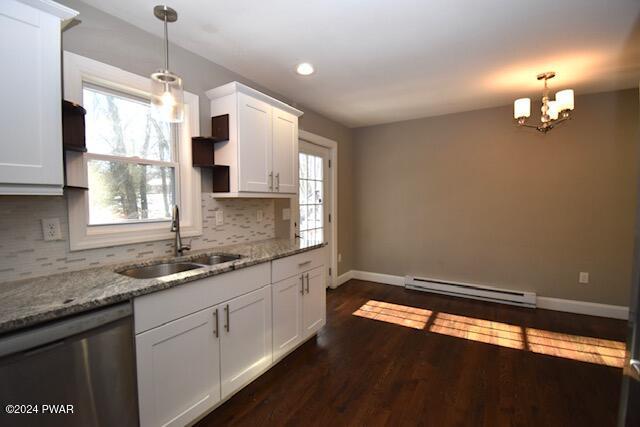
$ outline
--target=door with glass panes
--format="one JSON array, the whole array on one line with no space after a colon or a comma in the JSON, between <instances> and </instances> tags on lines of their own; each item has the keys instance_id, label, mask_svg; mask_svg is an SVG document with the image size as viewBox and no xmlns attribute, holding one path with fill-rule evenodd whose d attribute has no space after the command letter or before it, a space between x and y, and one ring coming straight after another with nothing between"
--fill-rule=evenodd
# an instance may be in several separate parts
<instances>
[{"instance_id":1,"label":"door with glass panes","mask_svg":"<svg viewBox=\"0 0 640 427\"><path fill-rule=\"evenodd\" d=\"M330 153L327 148L300 140L299 147L299 219L297 233L300 237L301 244L312 245L324 242L331 245L330 198L330 182L329 163ZM327 253L331 253L330 247Z\"/></svg>"}]
</instances>

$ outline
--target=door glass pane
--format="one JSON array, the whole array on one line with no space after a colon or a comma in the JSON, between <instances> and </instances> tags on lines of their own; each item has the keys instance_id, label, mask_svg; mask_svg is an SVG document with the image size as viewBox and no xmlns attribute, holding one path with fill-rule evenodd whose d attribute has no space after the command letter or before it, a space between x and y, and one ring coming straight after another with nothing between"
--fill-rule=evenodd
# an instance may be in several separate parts
<instances>
[{"instance_id":1,"label":"door glass pane","mask_svg":"<svg viewBox=\"0 0 640 427\"><path fill-rule=\"evenodd\" d=\"M300 153L299 158L299 167L300 171L299 176L302 179L306 179L308 175L307 172L307 158L306 154Z\"/></svg>"},{"instance_id":2,"label":"door glass pane","mask_svg":"<svg viewBox=\"0 0 640 427\"><path fill-rule=\"evenodd\" d=\"M323 177L323 165L322 158L320 157L316 157L315 160L315 172L314 170L315 179L318 180L322 181Z\"/></svg>"},{"instance_id":3,"label":"door glass pane","mask_svg":"<svg viewBox=\"0 0 640 427\"><path fill-rule=\"evenodd\" d=\"M324 160L322 157L304 153L300 153L300 170L299 181L300 189L299 193L300 213L300 234L302 243L308 245L318 244L324 242L323 193L323 164Z\"/></svg>"}]
</instances>

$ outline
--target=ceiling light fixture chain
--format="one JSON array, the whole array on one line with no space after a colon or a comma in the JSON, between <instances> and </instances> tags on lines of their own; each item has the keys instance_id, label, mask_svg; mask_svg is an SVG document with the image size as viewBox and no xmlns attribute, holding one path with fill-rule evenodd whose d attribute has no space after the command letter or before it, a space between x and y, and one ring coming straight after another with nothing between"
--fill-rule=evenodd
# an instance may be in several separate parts
<instances>
[{"instance_id":1,"label":"ceiling light fixture chain","mask_svg":"<svg viewBox=\"0 0 640 427\"><path fill-rule=\"evenodd\" d=\"M518 125L524 127L533 128L543 133L547 132L559 124L570 119L570 113L574 108L574 91L571 89L562 90L556 93L556 99L552 100L549 96L549 88L548 81L556 76L555 72L552 71L543 73L537 75L537 79L543 81L542 101L541 112L541 124L536 126L527 124L527 120L530 116L531 102L530 98L521 98L514 101L514 117Z\"/></svg>"}]
</instances>

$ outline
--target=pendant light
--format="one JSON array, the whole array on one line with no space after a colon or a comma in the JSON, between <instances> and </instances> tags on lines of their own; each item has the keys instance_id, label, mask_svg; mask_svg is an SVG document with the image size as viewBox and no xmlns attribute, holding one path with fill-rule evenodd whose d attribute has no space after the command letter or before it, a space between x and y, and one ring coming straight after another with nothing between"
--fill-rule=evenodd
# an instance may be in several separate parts
<instances>
[{"instance_id":1,"label":"pendant light","mask_svg":"<svg viewBox=\"0 0 640 427\"><path fill-rule=\"evenodd\" d=\"M151 94L152 114L160 120L171 123L179 123L183 121L184 117L184 108L182 79L177 75L169 71L169 55L168 24L177 21L177 11L167 6L159 5L154 7L154 15L164 22L164 58L165 60L164 67L151 74Z\"/></svg>"}]
</instances>

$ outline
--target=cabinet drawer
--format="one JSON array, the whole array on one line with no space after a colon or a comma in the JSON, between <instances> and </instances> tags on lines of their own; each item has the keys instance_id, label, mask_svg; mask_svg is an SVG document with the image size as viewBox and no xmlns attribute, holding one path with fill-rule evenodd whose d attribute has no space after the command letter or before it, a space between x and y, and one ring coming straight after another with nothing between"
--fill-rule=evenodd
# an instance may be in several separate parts
<instances>
[{"instance_id":1,"label":"cabinet drawer","mask_svg":"<svg viewBox=\"0 0 640 427\"><path fill-rule=\"evenodd\" d=\"M269 262L183 284L167 290L161 291L140 297L134 299L134 311L135 333L137 334L195 312L258 289L270 283L270 264Z\"/></svg>"},{"instance_id":2,"label":"cabinet drawer","mask_svg":"<svg viewBox=\"0 0 640 427\"><path fill-rule=\"evenodd\" d=\"M274 283L309 270L318 266L325 264L325 248L320 248L311 251L275 260L272 263L272 273L271 282Z\"/></svg>"}]
</instances>

